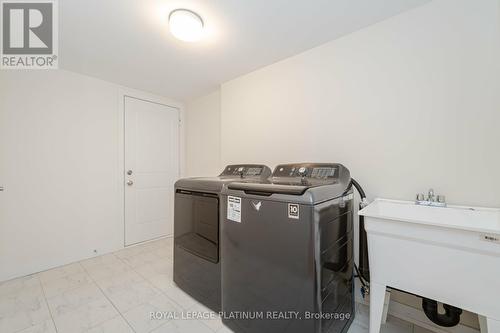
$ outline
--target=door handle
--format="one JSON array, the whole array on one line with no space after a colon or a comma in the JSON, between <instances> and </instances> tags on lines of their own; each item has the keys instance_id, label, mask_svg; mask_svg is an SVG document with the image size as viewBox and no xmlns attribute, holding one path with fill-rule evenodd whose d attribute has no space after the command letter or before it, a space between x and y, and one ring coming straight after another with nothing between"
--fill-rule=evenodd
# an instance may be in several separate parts
<instances>
[{"instance_id":1,"label":"door handle","mask_svg":"<svg viewBox=\"0 0 500 333\"><path fill-rule=\"evenodd\" d=\"M128 180L126 184L129 186L132 186L133 185L133 181L132 180Z\"/></svg>"},{"instance_id":2,"label":"door handle","mask_svg":"<svg viewBox=\"0 0 500 333\"><path fill-rule=\"evenodd\" d=\"M132 170L128 170L127 173L127 175L132 175L133 173L133 171Z\"/></svg>"}]
</instances>

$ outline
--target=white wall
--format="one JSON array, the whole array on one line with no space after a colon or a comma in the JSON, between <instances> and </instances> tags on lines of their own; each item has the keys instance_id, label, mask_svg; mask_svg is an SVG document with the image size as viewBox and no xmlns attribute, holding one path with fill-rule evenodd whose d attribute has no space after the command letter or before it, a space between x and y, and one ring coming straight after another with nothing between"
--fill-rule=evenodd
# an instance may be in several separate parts
<instances>
[{"instance_id":1,"label":"white wall","mask_svg":"<svg viewBox=\"0 0 500 333\"><path fill-rule=\"evenodd\" d=\"M220 135L221 131L220 122L220 90L217 91L189 102L186 106L186 174L190 176L211 176L219 174L222 168L220 161Z\"/></svg>"},{"instance_id":2,"label":"white wall","mask_svg":"<svg viewBox=\"0 0 500 333\"><path fill-rule=\"evenodd\" d=\"M500 139L500 51L499 0L435 0L426 5L231 81L222 85L221 110L222 129L221 144L222 163L252 160L272 164L296 161L332 161L344 163L364 187L370 198L382 197L412 200L417 192L423 192L432 186L439 194L445 194L449 202L500 207L500 155L497 150Z\"/></svg>"},{"instance_id":3,"label":"white wall","mask_svg":"<svg viewBox=\"0 0 500 333\"><path fill-rule=\"evenodd\" d=\"M7 189L0 193L0 281L50 268L92 256L95 250L100 254L123 248L124 240L122 172L119 168L123 159L122 123L123 119L119 109L121 93L148 95L79 74L60 70L56 71L0 71L0 184Z\"/></svg>"}]
</instances>

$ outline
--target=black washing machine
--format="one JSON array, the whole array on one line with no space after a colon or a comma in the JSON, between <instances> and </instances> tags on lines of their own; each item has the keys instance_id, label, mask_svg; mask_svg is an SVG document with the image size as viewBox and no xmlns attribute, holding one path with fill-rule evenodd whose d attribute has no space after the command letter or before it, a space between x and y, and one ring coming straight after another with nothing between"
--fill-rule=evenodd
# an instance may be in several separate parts
<instances>
[{"instance_id":1,"label":"black washing machine","mask_svg":"<svg viewBox=\"0 0 500 333\"><path fill-rule=\"evenodd\" d=\"M259 181L267 179L271 174L271 170L266 165L228 165L218 177L201 177L180 179L175 184L174 237L174 281L180 288L205 305L215 311L221 311L221 282L220 265L219 198L222 188L229 183L234 181L245 182Z\"/></svg>"},{"instance_id":2,"label":"black washing machine","mask_svg":"<svg viewBox=\"0 0 500 333\"><path fill-rule=\"evenodd\" d=\"M354 317L353 270L353 198L349 170L340 164L306 163L280 165L275 168L273 175L267 182L259 183L232 182L222 191L221 220L222 240L222 306L224 324L238 333L305 333L347 332Z\"/></svg>"}]
</instances>

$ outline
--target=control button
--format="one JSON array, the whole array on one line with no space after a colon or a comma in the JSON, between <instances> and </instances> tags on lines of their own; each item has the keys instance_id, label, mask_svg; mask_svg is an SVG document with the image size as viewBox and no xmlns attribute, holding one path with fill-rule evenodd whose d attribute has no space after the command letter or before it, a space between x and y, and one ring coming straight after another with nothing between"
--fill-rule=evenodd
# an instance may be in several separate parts
<instances>
[{"instance_id":1,"label":"control button","mask_svg":"<svg viewBox=\"0 0 500 333\"><path fill-rule=\"evenodd\" d=\"M300 167L298 171L300 175L304 175L306 171L306 168L304 167Z\"/></svg>"},{"instance_id":2,"label":"control button","mask_svg":"<svg viewBox=\"0 0 500 333\"><path fill-rule=\"evenodd\" d=\"M237 169L239 170L237 171L242 172L244 168L242 167L241 167Z\"/></svg>"}]
</instances>

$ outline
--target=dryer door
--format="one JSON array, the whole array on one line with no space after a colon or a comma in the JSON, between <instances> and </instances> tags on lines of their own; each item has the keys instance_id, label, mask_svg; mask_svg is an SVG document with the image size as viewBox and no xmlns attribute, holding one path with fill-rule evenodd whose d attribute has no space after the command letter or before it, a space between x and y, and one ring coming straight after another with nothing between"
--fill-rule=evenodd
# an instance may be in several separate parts
<instances>
[{"instance_id":1,"label":"dryer door","mask_svg":"<svg viewBox=\"0 0 500 333\"><path fill-rule=\"evenodd\" d=\"M183 191L181 190L175 194L175 223L174 230L175 244L187 251L195 255L215 263L219 262L219 200L217 195L213 194Z\"/></svg>"}]
</instances>

